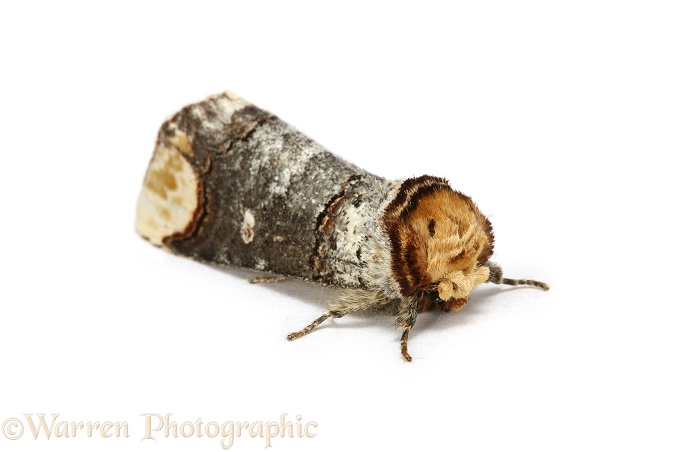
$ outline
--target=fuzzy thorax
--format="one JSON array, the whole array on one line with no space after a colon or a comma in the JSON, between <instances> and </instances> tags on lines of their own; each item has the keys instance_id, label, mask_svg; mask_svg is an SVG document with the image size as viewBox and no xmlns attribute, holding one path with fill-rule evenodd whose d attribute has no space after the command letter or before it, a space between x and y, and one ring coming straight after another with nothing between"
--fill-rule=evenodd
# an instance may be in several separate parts
<instances>
[{"instance_id":1,"label":"fuzzy thorax","mask_svg":"<svg viewBox=\"0 0 679 452\"><path fill-rule=\"evenodd\" d=\"M418 292L437 292L439 298L452 310L460 309L465 304L471 290L489 279L489 268L485 265L493 251L493 235L490 223L469 197L451 189L445 180L429 176L405 180L399 194L385 211L385 222L392 244L392 275L398 282L403 296L411 296Z\"/></svg>"}]
</instances>

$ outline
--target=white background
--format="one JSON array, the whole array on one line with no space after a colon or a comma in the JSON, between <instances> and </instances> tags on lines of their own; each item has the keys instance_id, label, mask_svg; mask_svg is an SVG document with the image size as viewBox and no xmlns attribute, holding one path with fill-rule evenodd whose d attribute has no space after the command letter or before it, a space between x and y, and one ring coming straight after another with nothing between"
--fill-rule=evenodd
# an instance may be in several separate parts
<instances>
[{"instance_id":1,"label":"white background","mask_svg":"<svg viewBox=\"0 0 679 452\"><path fill-rule=\"evenodd\" d=\"M143 413L173 413L175 421L276 421L284 413L317 423L316 438L273 439L273 450L523 450L677 450L679 413L676 262L676 165L671 158L679 149L679 16L674 2L597 0L556 2L519 0L405 4L293 2L112 2L38 2L0 7L1 246L0 321L0 421L30 413L58 413L66 422L128 421L131 438L32 439L27 427L23 437L13 442L0 435L2 450L221 450L218 438L163 438L143 441ZM409 340L413 363L403 363L391 317L355 316L328 322L308 336L289 344L284 337L324 312L329 290L294 282L254 286L247 283L250 273L212 268L159 251L133 232L136 199L160 122L187 104L228 89L280 116L337 154L388 179L430 174L447 177L454 187L473 197L496 230L496 256L508 276L547 280L552 291L481 286L461 313L421 315ZM264 450L262 438L239 437L231 450Z\"/></svg>"}]
</instances>

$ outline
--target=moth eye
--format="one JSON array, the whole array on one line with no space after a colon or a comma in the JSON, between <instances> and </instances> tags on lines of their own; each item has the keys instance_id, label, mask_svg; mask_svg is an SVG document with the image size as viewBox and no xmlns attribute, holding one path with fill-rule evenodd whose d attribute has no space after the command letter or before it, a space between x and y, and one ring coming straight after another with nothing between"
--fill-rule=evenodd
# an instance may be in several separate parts
<instances>
[{"instance_id":1,"label":"moth eye","mask_svg":"<svg viewBox=\"0 0 679 452\"><path fill-rule=\"evenodd\" d=\"M439 294L438 291L434 290L427 290L425 292L429 300L433 302L438 302L443 301L439 298Z\"/></svg>"}]
</instances>

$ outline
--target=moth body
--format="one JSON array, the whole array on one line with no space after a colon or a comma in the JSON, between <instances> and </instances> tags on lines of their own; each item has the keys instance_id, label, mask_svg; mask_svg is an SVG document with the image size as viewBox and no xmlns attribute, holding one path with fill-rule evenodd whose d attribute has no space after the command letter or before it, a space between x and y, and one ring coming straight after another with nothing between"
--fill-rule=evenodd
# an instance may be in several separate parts
<instances>
[{"instance_id":1,"label":"moth body","mask_svg":"<svg viewBox=\"0 0 679 452\"><path fill-rule=\"evenodd\" d=\"M396 327L402 329L401 352L408 361L407 337L418 313L438 306L445 311L458 310L466 304L471 289L485 282L534 285L547 290L548 285L533 281L504 279L499 266L488 261L494 251L492 226L470 198L452 189L445 180L430 176L391 181L372 174L341 159L284 122L229 92L186 107L162 124L137 205L136 229L142 237L168 251L210 264L252 269L346 289L325 314L301 331L288 335L288 340L300 337L328 318L368 309L384 310L397 316Z\"/></svg>"}]
</instances>

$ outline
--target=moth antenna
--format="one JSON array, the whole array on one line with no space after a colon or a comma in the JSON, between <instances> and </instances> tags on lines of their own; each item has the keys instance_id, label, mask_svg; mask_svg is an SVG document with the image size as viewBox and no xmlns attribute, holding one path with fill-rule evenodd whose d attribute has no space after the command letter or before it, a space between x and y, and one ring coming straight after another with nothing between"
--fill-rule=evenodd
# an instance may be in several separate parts
<instances>
[{"instance_id":1,"label":"moth antenna","mask_svg":"<svg viewBox=\"0 0 679 452\"><path fill-rule=\"evenodd\" d=\"M502 284L514 286L525 285L541 288L546 291L551 287L546 283L533 280L504 278L502 269L499 265L492 262L486 262L485 266L489 268L489 276L487 282L491 282L497 284Z\"/></svg>"},{"instance_id":2,"label":"moth antenna","mask_svg":"<svg viewBox=\"0 0 679 452\"><path fill-rule=\"evenodd\" d=\"M551 287L546 283L538 281L533 280L519 279L519 280L507 278L502 278L501 284L509 285L513 286L526 285L531 286L538 287L546 291Z\"/></svg>"}]
</instances>

